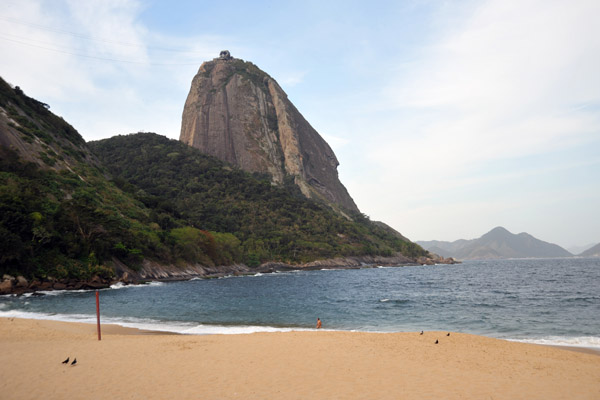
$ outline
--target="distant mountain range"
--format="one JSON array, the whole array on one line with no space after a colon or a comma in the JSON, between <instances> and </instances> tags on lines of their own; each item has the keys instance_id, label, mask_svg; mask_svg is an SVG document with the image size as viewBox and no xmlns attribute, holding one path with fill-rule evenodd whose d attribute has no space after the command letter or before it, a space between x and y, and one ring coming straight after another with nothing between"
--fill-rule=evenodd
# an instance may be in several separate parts
<instances>
[{"instance_id":1,"label":"distant mountain range","mask_svg":"<svg viewBox=\"0 0 600 400\"><path fill-rule=\"evenodd\" d=\"M514 234L502 227L497 227L477 239L467 240L462 239L453 242L439 241L417 241L417 243L427 250L445 257L452 257L460 260L479 259L533 258L570 257L574 255L558 245L539 240L527 233ZM597 253L600 257L600 244L580 255L584 257L590 257Z\"/></svg>"}]
</instances>

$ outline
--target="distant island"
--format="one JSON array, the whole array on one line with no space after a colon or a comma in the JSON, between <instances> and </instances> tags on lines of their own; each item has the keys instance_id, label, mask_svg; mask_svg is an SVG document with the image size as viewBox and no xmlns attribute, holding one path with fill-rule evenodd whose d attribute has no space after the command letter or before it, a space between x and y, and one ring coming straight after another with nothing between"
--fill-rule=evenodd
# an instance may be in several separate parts
<instances>
[{"instance_id":1,"label":"distant island","mask_svg":"<svg viewBox=\"0 0 600 400\"><path fill-rule=\"evenodd\" d=\"M496 227L479 238L470 240L461 239L452 242L444 241L417 241L417 243L427 250L445 257L452 257L461 260L490 259L527 258L549 258L572 257L572 254L560 246L540 240L527 233L514 234L502 227ZM580 255L584 257L589 254L600 253L600 244Z\"/></svg>"},{"instance_id":2,"label":"distant island","mask_svg":"<svg viewBox=\"0 0 600 400\"><path fill-rule=\"evenodd\" d=\"M590 248L578 255L578 256L583 257L600 257L600 243L598 243L598 244Z\"/></svg>"}]
</instances>

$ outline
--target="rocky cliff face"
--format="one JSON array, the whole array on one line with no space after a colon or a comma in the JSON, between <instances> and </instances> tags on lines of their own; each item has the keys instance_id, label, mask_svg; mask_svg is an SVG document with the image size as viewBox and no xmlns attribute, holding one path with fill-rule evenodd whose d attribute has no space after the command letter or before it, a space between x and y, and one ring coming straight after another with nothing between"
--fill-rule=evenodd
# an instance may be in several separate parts
<instances>
[{"instance_id":1,"label":"rocky cliff face","mask_svg":"<svg viewBox=\"0 0 600 400\"><path fill-rule=\"evenodd\" d=\"M193 80L183 113L180 140L208 154L235 165L247 171L270 174L273 183L282 184L288 179L293 181L306 197L321 199L337 208L358 212L357 207L345 188L339 180L337 171L338 161L331 148L298 111L275 80L251 63L230 57L228 52L224 51L219 58L203 63Z\"/></svg>"}]
</instances>

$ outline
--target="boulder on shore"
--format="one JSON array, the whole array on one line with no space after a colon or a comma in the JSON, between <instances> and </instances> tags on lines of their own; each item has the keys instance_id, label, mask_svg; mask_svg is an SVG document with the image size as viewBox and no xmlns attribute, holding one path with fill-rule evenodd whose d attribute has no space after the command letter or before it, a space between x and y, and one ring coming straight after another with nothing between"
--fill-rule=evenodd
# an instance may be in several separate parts
<instances>
[{"instance_id":1,"label":"boulder on shore","mask_svg":"<svg viewBox=\"0 0 600 400\"><path fill-rule=\"evenodd\" d=\"M16 286L19 287L24 288L28 287L28 282L26 278L20 275L21 276L17 276L16 281Z\"/></svg>"},{"instance_id":2,"label":"boulder on shore","mask_svg":"<svg viewBox=\"0 0 600 400\"><path fill-rule=\"evenodd\" d=\"M0 294L8 294L12 292L12 280L6 279L4 279L4 280L0 282Z\"/></svg>"}]
</instances>

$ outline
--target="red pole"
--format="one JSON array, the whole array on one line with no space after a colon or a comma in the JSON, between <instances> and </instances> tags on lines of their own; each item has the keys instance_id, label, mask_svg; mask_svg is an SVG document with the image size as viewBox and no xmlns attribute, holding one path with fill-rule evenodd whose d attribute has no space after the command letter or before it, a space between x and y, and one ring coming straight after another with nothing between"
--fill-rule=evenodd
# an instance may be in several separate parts
<instances>
[{"instance_id":1,"label":"red pole","mask_svg":"<svg viewBox=\"0 0 600 400\"><path fill-rule=\"evenodd\" d=\"M97 322L97 327L98 339L100 342L101 338L101 334L100 317L99 298L99 292L100 291L96 290L96 302Z\"/></svg>"}]
</instances>

